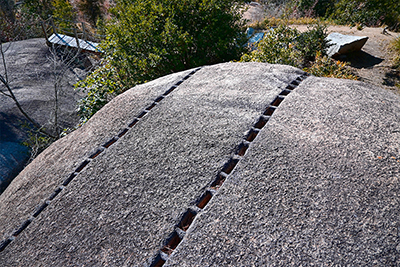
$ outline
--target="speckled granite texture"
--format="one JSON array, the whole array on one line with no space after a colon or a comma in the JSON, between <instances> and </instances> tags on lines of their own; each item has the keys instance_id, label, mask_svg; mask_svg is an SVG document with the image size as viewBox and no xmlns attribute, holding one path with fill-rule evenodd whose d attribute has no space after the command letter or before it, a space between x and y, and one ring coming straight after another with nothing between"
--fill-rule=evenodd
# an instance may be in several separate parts
<instances>
[{"instance_id":1,"label":"speckled granite texture","mask_svg":"<svg viewBox=\"0 0 400 267\"><path fill-rule=\"evenodd\" d=\"M0 197L0 235L3 241L0 245L0 262L5 266L311 266L400 266L400 207L399 203L400 131L400 98L392 93L358 82L344 80L308 77L300 70L287 66L256 63L225 63L170 75L132 89L112 101L81 128L52 145L23 171Z\"/></svg>"}]
</instances>

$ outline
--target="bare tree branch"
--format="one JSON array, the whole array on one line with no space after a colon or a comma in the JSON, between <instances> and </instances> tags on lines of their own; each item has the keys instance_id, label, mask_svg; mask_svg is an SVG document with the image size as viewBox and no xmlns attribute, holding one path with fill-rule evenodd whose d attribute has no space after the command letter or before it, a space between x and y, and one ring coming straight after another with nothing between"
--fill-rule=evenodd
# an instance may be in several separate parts
<instances>
[{"instance_id":1,"label":"bare tree branch","mask_svg":"<svg viewBox=\"0 0 400 267\"><path fill-rule=\"evenodd\" d=\"M54 139L57 139L57 137L48 132L43 129L43 127L33 120L25 111L20 104L18 100L15 96L10 86L8 81L7 74L4 74L6 78L4 78L1 74L0 76L0 80L6 88L8 92L8 94L7 94L2 91L1 92L5 95L11 98L14 102L19 110L27 120L33 124L38 130L40 132L45 135ZM7 72L4 53L2 48L2 44L0 41L0 49L3 63L5 67L5 72L8 73Z\"/></svg>"}]
</instances>

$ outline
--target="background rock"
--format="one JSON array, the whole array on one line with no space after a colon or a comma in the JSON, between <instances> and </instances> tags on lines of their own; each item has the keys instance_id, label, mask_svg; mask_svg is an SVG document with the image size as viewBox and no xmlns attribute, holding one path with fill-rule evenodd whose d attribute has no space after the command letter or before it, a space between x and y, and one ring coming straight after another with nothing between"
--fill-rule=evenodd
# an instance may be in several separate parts
<instances>
[{"instance_id":1,"label":"background rock","mask_svg":"<svg viewBox=\"0 0 400 267\"><path fill-rule=\"evenodd\" d=\"M327 53L329 57L332 57L341 55L346 54L357 51L360 51L368 39L368 37L364 36L362 37L345 35L338 33L330 33L326 39L329 40L329 44L331 45L328 49Z\"/></svg>"},{"instance_id":2,"label":"background rock","mask_svg":"<svg viewBox=\"0 0 400 267\"><path fill-rule=\"evenodd\" d=\"M45 43L45 39L38 38L3 44L8 76L10 85L24 110L38 123L50 130L54 112L54 92L55 76L64 66L62 62L56 62L52 60L53 57ZM30 156L26 148L20 144L28 138L27 133L29 129L27 121L17 108L14 102L9 98L0 94L0 174L0 192L8 183L24 166ZM60 91L59 122L61 127L65 128L74 126L78 123L79 118L76 112L76 104L82 94L75 91L73 85L79 78L82 78L82 71L80 77L73 70L77 65L71 66L64 73L63 79L61 83L62 88ZM0 73L4 74L4 69L3 64L0 64ZM6 90L5 86L1 85L1 90Z\"/></svg>"}]
</instances>

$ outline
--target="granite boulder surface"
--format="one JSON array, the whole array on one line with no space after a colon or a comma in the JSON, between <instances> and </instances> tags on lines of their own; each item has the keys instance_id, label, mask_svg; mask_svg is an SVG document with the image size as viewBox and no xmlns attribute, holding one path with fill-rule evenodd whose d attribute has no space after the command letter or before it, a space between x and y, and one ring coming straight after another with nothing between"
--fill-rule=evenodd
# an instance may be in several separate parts
<instances>
[{"instance_id":1,"label":"granite boulder surface","mask_svg":"<svg viewBox=\"0 0 400 267\"><path fill-rule=\"evenodd\" d=\"M371 266L395 266L400 264L400 98L393 93L356 81L312 77L294 67L259 63L225 63L172 74L133 88L111 101L82 127L51 145L20 173L0 197L0 262L5 266L292 266L328 265Z\"/></svg>"}]
</instances>

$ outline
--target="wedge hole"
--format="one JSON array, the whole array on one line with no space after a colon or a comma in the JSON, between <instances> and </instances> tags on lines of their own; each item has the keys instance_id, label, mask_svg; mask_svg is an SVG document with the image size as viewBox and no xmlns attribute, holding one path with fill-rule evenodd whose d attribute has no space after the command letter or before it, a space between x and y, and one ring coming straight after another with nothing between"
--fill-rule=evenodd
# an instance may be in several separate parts
<instances>
[{"instance_id":1,"label":"wedge hole","mask_svg":"<svg viewBox=\"0 0 400 267\"><path fill-rule=\"evenodd\" d=\"M218 174L216 178L213 183L212 183L210 187L212 188L210 189L213 189L218 190L223 184L227 177L227 174L223 173L219 173L221 174Z\"/></svg>"},{"instance_id":2,"label":"wedge hole","mask_svg":"<svg viewBox=\"0 0 400 267\"><path fill-rule=\"evenodd\" d=\"M22 231L26 229L32 221L32 219L29 219L24 222L22 224L12 235L15 237L19 235Z\"/></svg>"},{"instance_id":3,"label":"wedge hole","mask_svg":"<svg viewBox=\"0 0 400 267\"><path fill-rule=\"evenodd\" d=\"M163 96L159 96L154 102L158 103L159 102L162 100L163 100L164 97Z\"/></svg>"},{"instance_id":4,"label":"wedge hole","mask_svg":"<svg viewBox=\"0 0 400 267\"><path fill-rule=\"evenodd\" d=\"M299 81L295 80L294 79L291 83L291 85L298 86L300 84Z\"/></svg>"},{"instance_id":5,"label":"wedge hole","mask_svg":"<svg viewBox=\"0 0 400 267\"><path fill-rule=\"evenodd\" d=\"M251 142L255 139L259 132L259 130L257 129L251 129L248 134L245 140L249 142Z\"/></svg>"},{"instance_id":6,"label":"wedge hole","mask_svg":"<svg viewBox=\"0 0 400 267\"><path fill-rule=\"evenodd\" d=\"M223 172L229 175L235 167L239 161L239 159L237 159L231 158L224 166L222 170L222 172Z\"/></svg>"},{"instance_id":7,"label":"wedge hole","mask_svg":"<svg viewBox=\"0 0 400 267\"><path fill-rule=\"evenodd\" d=\"M287 85L286 89L292 90L296 88L292 85Z\"/></svg>"},{"instance_id":8,"label":"wedge hole","mask_svg":"<svg viewBox=\"0 0 400 267\"><path fill-rule=\"evenodd\" d=\"M181 230L186 231L190 226L194 219L196 215L193 211L189 210L183 215L182 219L178 226Z\"/></svg>"},{"instance_id":9,"label":"wedge hole","mask_svg":"<svg viewBox=\"0 0 400 267\"><path fill-rule=\"evenodd\" d=\"M265 116L261 116L257 122L254 126L254 128L261 129L265 126L268 120Z\"/></svg>"},{"instance_id":10,"label":"wedge hole","mask_svg":"<svg viewBox=\"0 0 400 267\"><path fill-rule=\"evenodd\" d=\"M269 106L263 114L263 115L270 116L273 114L276 108L277 107Z\"/></svg>"},{"instance_id":11,"label":"wedge hole","mask_svg":"<svg viewBox=\"0 0 400 267\"><path fill-rule=\"evenodd\" d=\"M125 135L128 131L129 129L126 128L122 130L118 135L119 139L120 138Z\"/></svg>"},{"instance_id":12,"label":"wedge hole","mask_svg":"<svg viewBox=\"0 0 400 267\"><path fill-rule=\"evenodd\" d=\"M137 118L141 118L145 116L147 113L147 111L145 110L141 112L137 117Z\"/></svg>"},{"instance_id":13,"label":"wedge hole","mask_svg":"<svg viewBox=\"0 0 400 267\"><path fill-rule=\"evenodd\" d=\"M171 255L174 250L179 244L181 242L181 238L179 236L176 232L174 232L167 242L167 244L160 250L163 252L167 254L167 255Z\"/></svg>"},{"instance_id":14,"label":"wedge hole","mask_svg":"<svg viewBox=\"0 0 400 267\"><path fill-rule=\"evenodd\" d=\"M175 85L174 85L164 93L163 96L167 96L169 94L176 88L178 87Z\"/></svg>"},{"instance_id":15,"label":"wedge hole","mask_svg":"<svg viewBox=\"0 0 400 267\"><path fill-rule=\"evenodd\" d=\"M183 83L183 80L181 80L179 81L175 84L177 86Z\"/></svg>"},{"instance_id":16,"label":"wedge hole","mask_svg":"<svg viewBox=\"0 0 400 267\"><path fill-rule=\"evenodd\" d=\"M138 122L138 119L136 118L127 126L131 128Z\"/></svg>"},{"instance_id":17,"label":"wedge hole","mask_svg":"<svg viewBox=\"0 0 400 267\"><path fill-rule=\"evenodd\" d=\"M44 202L43 204L38 207L32 216L36 218L49 204L48 202Z\"/></svg>"},{"instance_id":18,"label":"wedge hole","mask_svg":"<svg viewBox=\"0 0 400 267\"><path fill-rule=\"evenodd\" d=\"M67 179L66 178L62 184L63 186L67 186L73 179L75 176L76 178L77 173L72 173Z\"/></svg>"},{"instance_id":19,"label":"wedge hole","mask_svg":"<svg viewBox=\"0 0 400 267\"><path fill-rule=\"evenodd\" d=\"M13 240L13 238L9 238L5 240L0 243L0 252L2 252Z\"/></svg>"},{"instance_id":20,"label":"wedge hole","mask_svg":"<svg viewBox=\"0 0 400 267\"><path fill-rule=\"evenodd\" d=\"M286 89L284 90L280 93L280 95L284 96L288 96L286 95L290 94L291 91Z\"/></svg>"},{"instance_id":21,"label":"wedge hole","mask_svg":"<svg viewBox=\"0 0 400 267\"><path fill-rule=\"evenodd\" d=\"M84 169L89 163L90 162L89 160L85 160L85 161L80 164L82 165L79 165L75 171L77 173L78 173Z\"/></svg>"},{"instance_id":22,"label":"wedge hole","mask_svg":"<svg viewBox=\"0 0 400 267\"><path fill-rule=\"evenodd\" d=\"M207 205L210 200L211 200L212 196L211 192L207 191L206 191L202 197L200 199L197 205L196 206L200 208L201 209L202 209ZM222 185L223 181L221 184Z\"/></svg>"},{"instance_id":23,"label":"wedge hole","mask_svg":"<svg viewBox=\"0 0 400 267\"><path fill-rule=\"evenodd\" d=\"M145 109L148 111L149 111L156 106L156 102L154 102L154 103L150 105L150 106Z\"/></svg>"},{"instance_id":24,"label":"wedge hole","mask_svg":"<svg viewBox=\"0 0 400 267\"><path fill-rule=\"evenodd\" d=\"M281 96L277 96L271 104L271 106L273 106L278 107L280 104L284 99L285 98Z\"/></svg>"},{"instance_id":25,"label":"wedge hole","mask_svg":"<svg viewBox=\"0 0 400 267\"><path fill-rule=\"evenodd\" d=\"M95 151L97 152L95 152L91 155L89 157L90 159L94 159L95 158L103 152L105 150L102 148L100 148Z\"/></svg>"},{"instance_id":26,"label":"wedge hole","mask_svg":"<svg viewBox=\"0 0 400 267\"><path fill-rule=\"evenodd\" d=\"M166 261L162 259L161 255L159 254L158 254L150 266L151 267L160 267L164 265Z\"/></svg>"},{"instance_id":27,"label":"wedge hole","mask_svg":"<svg viewBox=\"0 0 400 267\"><path fill-rule=\"evenodd\" d=\"M111 139L102 145L104 148L107 148L114 144L118 139L118 137L115 137Z\"/></svg>"},{"instance_id":28,"label":"wedge hole","mask_svg":"<svg viewBox=\"0 0 400 267\"><path fill-rule=\"evenodd\" d=\"M245 144L244 142L242 143L238 146L237 152L236 154L240 156L244 156L246 152L249 147L249 144L246 142Z\"/></svg>"},{"instance_id":29,"label":"wedge hole","mask_svg":"<svg viewBox=\"0 0 400 267\"><path fill-rule=\"evenodd\" d=\"M54 199L62 190L63 189L59 187L50 195L49 199L50 201Z\"/></svg>"}]
</instances>

